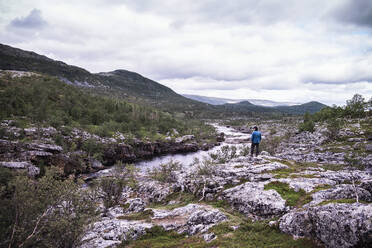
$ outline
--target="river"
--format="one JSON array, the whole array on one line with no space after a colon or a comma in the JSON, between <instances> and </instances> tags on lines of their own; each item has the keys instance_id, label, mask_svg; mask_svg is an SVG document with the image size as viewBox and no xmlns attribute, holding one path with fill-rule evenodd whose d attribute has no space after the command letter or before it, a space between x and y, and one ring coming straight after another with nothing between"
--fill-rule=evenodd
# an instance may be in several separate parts
<instances>
[{"instance_id":1,"label":"river","mask_svg":"<svg viewBox=\"0 0 372 248\"><path fill-rule=\"evenodd\" d=\"M182 167L188 167L196 158L201 159L208 156L208 154L214 152L218 151L221 147L226 145L231 146L236 146L238 152L249 142L250 134L240 132L230 127L222 126L218 124L210 124L215 127L218 133L224 132L225 136L225 141L211 149L207 151L200 150L196 152L179 154L171 154L159 156L153 158L148 160L143 160L135 163L135 165L140 171L144 172L160 165L161 164L166 163L172 160L180 162L182 165ZM85 176L85 180L89 180L103 176L111 174L113 167L105 169Z\"/></svg>"}]
</instances>

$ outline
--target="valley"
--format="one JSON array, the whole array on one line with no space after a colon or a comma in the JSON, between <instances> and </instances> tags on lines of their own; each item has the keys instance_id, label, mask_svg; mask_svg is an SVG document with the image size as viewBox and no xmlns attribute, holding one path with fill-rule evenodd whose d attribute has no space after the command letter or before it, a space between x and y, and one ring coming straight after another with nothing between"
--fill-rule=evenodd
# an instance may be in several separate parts
<instances>
[{"instance_id":1,"label":"valley","mask_svg":"<svg viewBox=\"0 0 372 248\"><path fill-rule=\"evenodd\" d=\"M367 247L372 241L372 132L371 101L357 94L342 107L329 107L317 101L296 105L263 106L246 101L214 105L189 99L158 83L133 72L122 70L100 73L93 73L34 53L0 44L0 196L0 246L10 247L281 247ZM251 131L256 125L263 134L258 157L250 157Z\"/></svg>"}]
</instances>

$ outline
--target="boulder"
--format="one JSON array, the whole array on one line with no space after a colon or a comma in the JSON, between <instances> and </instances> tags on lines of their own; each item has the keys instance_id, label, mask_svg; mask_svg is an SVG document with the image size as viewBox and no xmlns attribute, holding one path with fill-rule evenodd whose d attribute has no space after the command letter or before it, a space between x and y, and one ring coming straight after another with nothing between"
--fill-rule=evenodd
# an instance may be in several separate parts
<instances>
[{"instance_id":1,"label":"boulder","mask_svg":"<svg viewBox=\"0 0 372 248\"><path fill-rule=\"evenodd\" d=\"M22 169L27 170L28 175L33 177L37 176L40 172L40 169L32 164L28 162L0 162L0 167L3 167L11 169Z\"/></svg>"},{"instance_id":2,"label":"boulder","mask_svg":"<svg viewBox=\"0 0 372 248\"><path fill-rule=\"evenodd\" d=\"M140 212L144 211L146 204L141 198L133 198L135 199L131 199L126 202L129 206L124 210L127 212Z\"/></svg>"},{"instance_id":3,"label":"boulder","mask_svg":"<svg viewBox=\"0 0 372 248\"><path fill-rule=\"evenodd\" d=\"M264 184L262 183L248 182L239 186L223 191L223 199L230 203L232 207L244 214L250 217L269 218L276 216L282 215L288 211L288 207L286 207L285 200L274 190L264 190Z\"/></svg>"},{"instance_id":4,"label":"boulder","mask_svg":"<svg viewBox=\"0 0 372 248\"><path fill-rule=\"evenodd\" d=\"M301 211L293 211L283 216L279 221L280 222L279 227L283 232L290 234L296 237L304 237L315 238L321 241L328 247L336 247L345 248L358 246L359 247L368 247L372 241L372 204L367 205L355 203L353 204L329 204L322 206L311 207Z\"/></svg>"},{"instance_id":5,"label":"boulder","mask_svg":"<svg viewBox=\"0 0 372 248\"><path fill-rule=\"evenodd\" d=\"M313 194L312 195L313 200L308 204L312 206L316 205L325 200L340 199L356 199L355 190L357 193L360 201L361 200L371 202L372 200L372 196L370 192L360 187L357 187L354 189L353 185L349 184L343 184L341 185L337 185L333 188L319 191Z\"/></svg>"},{"instance_id":6,"label":"boulder","mask_svg":"<svg viewBox=\"0 0 372 248\"><path fill-rule=\"evenodd\" d=\"M85 234L82 239L82 243L81 248L102 247L102 248L115 246L119 244L123 241L135 240L146 233L146 229L150 228L154 225L150 223L144 223L140 221L131 221L123 220L115 218L104 217L99 221L94 223L91 227Z\"/></svg>"}]
</instances>

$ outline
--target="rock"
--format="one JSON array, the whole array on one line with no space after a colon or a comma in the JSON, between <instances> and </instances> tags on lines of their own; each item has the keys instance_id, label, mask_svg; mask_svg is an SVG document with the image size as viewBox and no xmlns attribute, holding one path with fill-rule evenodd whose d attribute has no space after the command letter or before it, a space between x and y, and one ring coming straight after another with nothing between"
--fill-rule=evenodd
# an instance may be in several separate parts
<instances>
[{"instance_id":1,"label":"rock","mask_svg":"<svg viewBox=\"0 0 372 248\"><path fill-rule=\"evenodd\" d=\"M264 218L269 218L280 215L286 213L288 209L285 204L285 200L274 190L264 190L264 183L259 183L248 182L239 186L223 191L223 199L230 203L232 207L244 214L248 216L256 216Z\"/></svg>"},{"instance_id":2,"label":"rock","mask_svg":"<svg viewBox=\"0 0 372 248\"><path fill-rule=\"evenodd\" d=\"M372 196L372 179L364 181L359 185L359 187L364 189L367 190Z\"/></svg>"},{"instance_id":3,"label":"rock","mask_svg":"<svg viewBox=\"0 0 372 248\"><path fill-rule=\"evenodd\" d=\"M187 141L194 140L195 138L195 136L193 135L186 135L175 139L175 142L178 143L183 143Z\"/></svg>"},{"instance_id":4,"label":"rock","mask_svg":"<svg viewBox=\"0 0 372 248\"><path fill-rule=\"evenodd\" d=\"M270 154L266 151L262 151L261 153L260 151L260 155L265 156L270 156Z\"/></svg>"},{"instance_id":5,"label":"rock","mask_svg":"<svg viewBox=\"0 0 372 248\"><path fill-rule=\"evenodd\" d=\"M212 232L213 233L208 233L203 235L203 239L208 243L212 241L218 237Z\"/></svg>"},{"instance_id":6,"label":"rock","mask_svg":"<svg viewBox=\"0 0 372 248\"><path fill-rule=\"evenodd\" d=\"M33 177L39 174L40 173L40 169L32 164L28 162L0 162L0 167L3 167L11 169L26 169L29 175Z\"/></svg>"},{"instance_id":7,"label":"rock","mask_svg":"<svg viewBox=\"0 0 372 248\"><path fill-rule=\"evenodd\" d=\"M102 169L104 168L103 164L99 161L95 159L92 159L88 162L90 162L90 166L95 169Z\"/></svg>"},{"instance_id":8,"label":"rock","mask_svg":"<svg viewBox=\"0 0 372 248\"><path fill-rule=\"evenodd\" d=\"M283 216L279 221L279 229L296 237L302 237L317 238L328 247L338 247L342 248L353 247L358 244L361 247L368 247L372 240L371 236L372 228L372 204L367 205L355 203L353 204L328 204L323 206L311 207L302 211L293 211Z\"/></svg>"},{"instance_id":9,"label":"rock","mask_svg":"<svg viewBox=\"0 0 372 248\"><path fill-rule=\"evenodd\" d=\"M153 220L157 225L161 225L165 230L176 230L180 233L184 233L190 235L194 235L198 233L203 233L208 231L211 227L228 219L220 210L208 206L196 204L188 204L188 205L171 210L153 209L154 213Z\"/></svg>"},{"instance_id":10,"label":"rock","mask_svg":"<svg viewBox=\"0 0 372 248\"><path fill-rule=\"evenodd\" d=\"M61 146L49 144L37 143L33 143L29 145L29 149L34 150L40 150L53 153L59 153L63 151L63 148Z\"/></svg>"},{"instance_id":11,"label":"rock","mask_svg":"<svg viewBox=\"0 0 372 248\"><path fill-rule=\"evenodd\" d=\"M149 181L143 181L139 182L138 188L137 192L140 194L141 198L147 200L145 201L154 202L161 202L166 199L167 196L173 192L171 188L169 185L165 185L160 183L156 181L151 180Z\"/></svg>"},{"instance_id":12,"label":"rock","mask_svg":"<svg viewBox=\"0 0 372 248\"><path fill-rule=\"evenodd\" d=\"M141 198L135 198L127 201L126 204L129 204L128 209L127 207L126 212L140 212L144 211L146 204Z\"/></svg>"},{"instance_id":13,"label":"rock","mask_svg":"<svg viewBox=\"0 0 372 248\"><path fill-rule=\"evenodd\" d=\"M325 200L340 199L356 199L355 190L358 194L359 200L367 201L370 202L372 201L372 197L371 193L367 191L367 190L360 187L356 187L356 189L354 189L353 185L349 184L344 184L340 185L336 185L334 188L319 191L313 194L312 195L313 201L308 204L312 206L316 205Z\"/></svg>"},{"instance_id":14,"label":"rock","mask_svg":"<svg viewBox=\"0 0 372 248\"><path fill-rule=\"evenodd\" d=\"M371 152L372 150L372 144L366 144L365 146L365 150L369 152Z\"/></svg>"},{"instance_id":15,"label":"rock","mask_svg":"<svg viewBox=\"0 0 372 248\"><path fill-rule=\"evenodd\" d=\"M82 239L82 243L81 248L102 247L111 247L115 246L119 244L123 241L135 240L146 233L146 229L150 228L154 225L150 223L145 223L138 221L130 221L113 218L104 217L99 221L93 224L91 228L87 231Z\"/></svg>"},{"instance_id":16,"label":"rock","mask_svg":"<svg viewBox=\"0 0 372 248\"><path fill-rule=\"evenodd\" d=\"M348 138L347 141L350 142L360 142L364 141L364 138Z\"/></svg>"},{"instance_id":17,"label":"rock","mask_svg":"<svg viewBox=\"0 0 372 248\"><path fill-rule=\"evenodd\" d=\"M223 221L227 220L227 218L223 213L216 209L217 210L209 210L204 209L193 212L187 220L187 226L186 230L182 231L188 233L189 235L193 235L197 233L201 233L205 232L211 227L216 224L223 222Z\"/></svg>"},{"instance_id":18,"label":"rock","mask_svg":"<svg viewBox=\"0 0 372 248\"><path fill-rule=\"evenodd\" d=\"M221 142L225 141L225 135L222 131L216 138L216 139L217 142Z\"/></svg>"},{"instance_id":19,"label":"rock","mask_svg":"<svg viewBox=\"0 0 372 248\"><path fill-rule=\"evenodd\" d=\"M301 189L307 192L308 193L312 191L316 186L323 185L335 185L336 183L335 181L325 178L305 178L299 177L301 178L286 178L276 179L276 181L289 184L290 188L292 188L297 192Z\"/></svg>"}]
</instances>

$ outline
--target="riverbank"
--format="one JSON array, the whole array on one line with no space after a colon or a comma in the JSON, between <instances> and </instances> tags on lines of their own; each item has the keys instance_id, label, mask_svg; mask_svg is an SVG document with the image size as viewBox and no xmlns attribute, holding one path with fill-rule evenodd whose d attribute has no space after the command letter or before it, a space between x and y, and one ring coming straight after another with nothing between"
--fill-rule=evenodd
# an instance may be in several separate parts
<instances>
[{"instance_id":1,"label":"riverbank","mask_svg":"<svg viewBox=\"0 0 372 248\"><path fill-rule=\"evenodd\" d=\"M52 127L46 127L38 128L34 127L26 128L20 128L12 126L12 121L5 121L1 123L2 137L0 140L0 166L11 169L27 171L29 175L34 177L44 173L46 167L56 166L67 176L71 175L78 176L82 174L93 173L108 168L119 162L124 164L129 163L133 163L167 154L183 154L196 152L200 150L206 151L218 145L224 140L224 136L220 134L205 140L192 135L179 136L178 132L174 130L165 139L154 141L134 139L128 139L118 132L114 137L108 138L98 136L76 128L67 130L62 128L58 130Z\"/></svg>"},{"instance_id":2,"label":"riverbank","mask_svg":"<svg viewBox=\"0 0 372 248\"><path fill-rule=\"evenodd\" d=\"M154 166L149 170L141 170L133 175L137 183L135 187L124 190L120 205L107 209L85 234L82 247L106 247L110 246L129 247L264 247L270 246L289 247L367 247L371 240L372 226L370 222L372 210L372 176L368 166L354 168L350 164L304 162L296 157L289 159L263 152L258 157L250 158L248 142L241 143L241 133L236 133L235 142L233 133L226 136L226 142L203 159L198 159L187 166L180 160L181 166L177 166L177 161L172 161L159 167ZM298 150L304 152L302 143L318 145L318 136L304 133L293 133L289 140L293 142L290 147L298 146ZM269 136L267 132L263 127L264 135Z\"/></svg>"}]
</instances>

